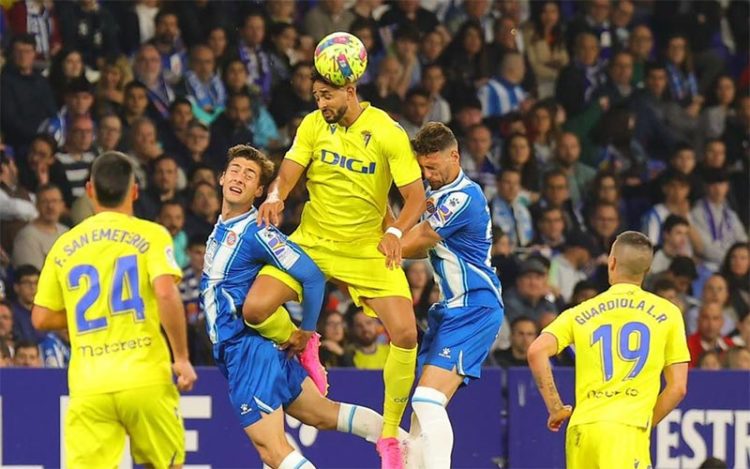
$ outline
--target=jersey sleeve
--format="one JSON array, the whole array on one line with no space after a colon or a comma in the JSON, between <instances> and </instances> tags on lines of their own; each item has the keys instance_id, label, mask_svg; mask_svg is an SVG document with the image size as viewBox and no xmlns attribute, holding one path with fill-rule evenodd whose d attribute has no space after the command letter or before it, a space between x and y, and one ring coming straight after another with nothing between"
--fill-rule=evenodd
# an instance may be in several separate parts
<instances>
[{"instance_id":1,"label":"jersey sleeve","mask_svg":"<svg viewBox=\"0 0 750 469\"><path fill-rule=\"evenodd\" d=\"M570 309L563 312L548 325L543 331L552 335L557 339L557 354L561 353L563 350L574 342L573 318L574 318L573 310Z\"/></svg>"},{"instance_id":2,"label":"jersey sleeve","mask_svg":"<svg viewBox=\"0 0 750 469\"><path fill-rule=\"evenodd\" d=\"M158 277L164 275L172 275L178 282L182 277L182 271L175 260L173 243L171 238L167 231L162 227L155 224L150 228L152 232L149 238L150 246L146 255L149 283L153 284L154 280Z\"/></svg>"},{"instance_id":3,"label":"jersey sleeve","mask_svg":"<svg viewBox=\"0 0 750 469\"><path fill-rule=\"evenodd\" d=\"M59 277L60 270L56 260L59 253L56 247L57 241L48 254L40 274L37 288L37 292L34 298L34 304L48 309L54 311L61 311L65 309L64 296L61 281ZM60 242L60 238L58 238L58 242Z\"/></svg>"},{"instance_id":4,"label":"jersey sleeve","mask_svg":"<svg viewBox=\"0 0 750 469\"><path fill-rule=\"evenodd\" d=\"M674 310L670 311L669 318L671 324L667 334L665 346L664 359L665 366L683 362L689 362L691 359L687 343L684 322L679 310L671 304Z\"/></svg>"},{"instance_id":5,"label":"jersey sleeve","mask_svg":"<svg viewBox=\"0 0 750 469\"><path fill-rule=\"evenodd\" d=\"M286 236L273 226L267 226L255 234L255 239L260 248L255 250L264 261L277 267L290 275L303 286L303 297L301 301L303 309L303 318L301 324L302 330L315 331L325 292L325 277L313 260L300 248L286 238Z\"/></svg>"},{"instance_id":6,"label":"jersey sleeve","mask_svg":"<svg viewBox=\"0 0 750 469\"><path fill-rule=\"evenodd\" d=\"M393 122L391 132L385 132L385 137L381 146L383 152L389 163L391 174L397 187L402 187L415 181L421 179L421 171L415 157L407 134L399 124Z\"/></svg>"},{"instance_id":7,"label":"jersey sleeve","mask_svg":"<svg viewBox=\"0 0 750 469\"><path fill-rule=\"evenodd\" d=\"M464 192L454 192L443 197L439 202L434 211L427 219L432 229L444 239L471 223L472 219L473 203L471 196Z\"/></svg>"},{"instance_id":8,"label":"jersey sleeve","mask_svg":"<svg viewBox=\"0 0 750 469\"><path fill-rule=\"evenodd\" d=\"M286 153L285 158L295 162L306 168L309 164L313 155L316 130L315 119L315 113L309 113L302 121L298 129L294 140L291 147Z\"/></svg>"}]
</instances>

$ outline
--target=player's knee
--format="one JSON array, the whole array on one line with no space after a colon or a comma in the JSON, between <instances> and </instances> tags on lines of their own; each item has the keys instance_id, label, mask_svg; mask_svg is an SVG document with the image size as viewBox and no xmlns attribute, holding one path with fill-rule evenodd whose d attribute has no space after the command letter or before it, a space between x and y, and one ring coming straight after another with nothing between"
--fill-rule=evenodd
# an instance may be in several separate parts
<instances>
[{"instance_id":1,"label":"player's knee","mask_svg":"<svg viewBox=\"0 0 750 469\"><path fill-rule=\"evenodd\" d=\"M403 328L389 332L391 343L401 348L410 349L416 347L417 343L417 333L416 328Z\"/></svg>"},{"instance_id":2,"label":"player's knee","mask_svg":"<svg viewBox=\"0 0 750 469\"><path fill-rule=\"evenodd\" d=\"M247 298L243 305L242 311L244 319L248 324L257 325L263 322L269 316L268 309L264 304L262 300L258 300Z\"/></svg>"},{"instance_id":3,"label":"player's knee","mask_svg":"<svg viewBox=\"0 0 750 469\"><path fill-rule=\"evenodd\" d=\"M298 418L305 424L316 428L319 430L333 430L337 428L338 420L338 406L333 402L327 399L324 399L325 403L310 407L311 411L303 415Z\"/></svg>"},{"instance_id":4,"label":"player's knee","mask_svg":"<svg viewBox=\"0 0 750 469\"><path fill-rule=\"evenodd\" d=\"M277 467L293 449L285 439L277 441L252 441L263 463L271 467Z\"/></svg>"}]
</instances>

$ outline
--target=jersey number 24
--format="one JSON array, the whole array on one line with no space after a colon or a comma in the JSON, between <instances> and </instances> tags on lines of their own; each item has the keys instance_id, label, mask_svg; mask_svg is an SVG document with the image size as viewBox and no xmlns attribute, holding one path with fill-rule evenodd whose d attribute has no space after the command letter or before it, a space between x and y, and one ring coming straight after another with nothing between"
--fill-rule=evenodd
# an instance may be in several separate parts
<instances>
[{"instance_id":1,"label":"jersey number 24","mask_svg":"<svg viewBox=\"0 0 750 469\"><path fill-rule=\"evenodd\" d=\"M646 362L649 353L650 341L650 330L646 324L639 322L630 322L625 324L620 328L618 333L613 336L613 328L611 324L603 324L593 332L591 342L592 347L599 342L604 376L604 381L610 381L614 374L614 356L615 350L621 360L634 363L630 371L624 379L626 380L634 378L640 373ZM635 338L635 346L631 348L631 338ZM617 341L613 344L613 339Z\"/></svg>"},{"instance_id":2,"label":"jersey number 24","mask_svg":"<svg viewBox=\"0 0 750 469\"><path fill-rule=\"evenodd\" d=\"M109 292L109 306L111 315L125 314L133 312L135 316L135 320L139 322L145 319L144 303L139 290L139 277L136 254L116 258L114 278ZM68 274L69 287L74 290L82 287L84 276L87 280L88 288L76 305L75 312L77 330L79 334L101 330L107 327L108 321L106 316L89 319L85 318L87 312L100 296L102 287L98 270L92 265L84 264L73 267ZM123 294L126 289L126 283L129 297L123 299Z\"/></svg>"}]
</instances>

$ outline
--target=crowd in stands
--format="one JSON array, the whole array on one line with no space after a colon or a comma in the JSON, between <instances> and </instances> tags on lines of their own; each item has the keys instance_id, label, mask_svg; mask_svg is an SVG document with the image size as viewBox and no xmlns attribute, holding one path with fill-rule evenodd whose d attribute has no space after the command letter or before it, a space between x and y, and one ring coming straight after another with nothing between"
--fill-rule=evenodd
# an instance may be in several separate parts
<instances>
[{"instance_id":1,"label":"crowd in stands","mask_svg":"<svg viewBox=\"0 0 750 469\"><path fill-rule=\"evenodd\" d=\"M483 187L491 212L493 232L492 261L503 284L505 319L487 366L525 366L527 349L540 330L570 305L577 305L607 288L606 256L616 235L629 228L646 232L657 248L645 288L672 301L683 311L693 367L750 369L750 249L748 243L750 169L749 4L746 0L557 0L338 0L237 2L200 0L3 0L0 12L0 149L0 366L65 366L70 353L66 331L41 334L31 326L30 310L46 254L59 236L93 212L84 190L91 163L102 151L121 150L133 161L140 190L135 215L163 224L174 239L176 259L185 271L180 287L186 310L192 361L203 366L213 361L199 300L199 285L206 240L221 209L218 179L229 146L249 142L280 162L304 115L317 108L311 92L315 43L332 31L350 31L368 47L369 67L357 86L361 98L389 112L411 137L428 120L447 123L459 139L463 171ZM330 286L320 321L321 355L326 366L382 367L388 348L382 325L353 306L347 292ZM426 260L404 263L420 328L426 328L428 307L441 297ZM289 234L296 227L307 193L301 183L287 201L281 229ZM560 367L574 364L575 351L567 350L555 360Z\"/></svg>"}]
</instances>

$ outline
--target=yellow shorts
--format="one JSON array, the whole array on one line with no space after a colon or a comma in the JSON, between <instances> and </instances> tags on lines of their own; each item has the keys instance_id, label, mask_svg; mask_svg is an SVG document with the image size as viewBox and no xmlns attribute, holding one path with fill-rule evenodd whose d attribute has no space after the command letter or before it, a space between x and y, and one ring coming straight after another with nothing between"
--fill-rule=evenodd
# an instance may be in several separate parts
<instances>
[{"instance_id":1,"label":"yellow shorts","mask_svg":"<svg viewBox=\"0 0 750 469\"><path fill-rule=\"evenodd\" d=\"M362 306L368 315L375 317L375 313L362 303L361 298L377 298L395 296L411 300L411 293L404 272L400 267L392 270L386 266L385 256L378 251L377 246L380 240L376 238L367 238L349 243L339 242L322 239L307 234L303 235L297 230L288 238L303 249L307 255L311 257L328 279L334 279L347 284L350 295L357 306ZM278 279L297 292L298 296L302 297L302 286L289 275L274 266L267 265L261 269L259 275L267 275Z\"/></svg>"},{"instance_id":2,"label":"yellow shorts","mask_svg":"<svg viewBox=\"0 0 750 469\"><path fill-rule=\"evenodd\" d=\"M175 386L171 384L146 386L117 392L71 397L64 422L66 463L69 469L112 469L119 465L124 447L126 433L130 438L131 455L136 464L151 464L155 468L167 468L172 465L185 463L185 437L183 424L179 409L179 395Z\"/></svg>"},{"instance_id":3,"label":"yellow shorts","mask_svg":"<svg viewBox=\"0 0 750 469\"><path fill-rule=\"evenodd\" d=\"M612 422L598 422L588 424L576 425L568 428L566 436L566 461L568 469L651 469L650 448L650 433L648 429Z\"/></svg>"}]
</instances>

